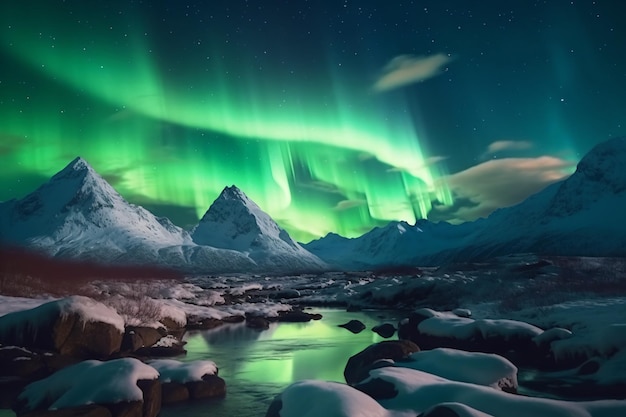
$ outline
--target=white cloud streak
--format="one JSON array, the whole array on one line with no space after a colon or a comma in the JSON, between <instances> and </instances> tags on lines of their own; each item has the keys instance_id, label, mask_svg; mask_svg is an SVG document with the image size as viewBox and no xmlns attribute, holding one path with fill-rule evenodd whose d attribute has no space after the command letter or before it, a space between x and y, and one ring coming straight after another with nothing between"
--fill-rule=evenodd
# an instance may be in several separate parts
<instances>
[{"instance_id":1,"label":"white cloud streak","mask_svg":"<svg viewBox=\"0 0 626 417\"><path fill-rule=\"evenodd\" d=\"M446 180L450 187L457 197L467 199L477 204L473 207L462 207L452 215L455 220L468 221L487 216L496 209L514 205L522 201L531 195L540 191L547 186L569 176L574 163L553 157L543 156L536 158L507 158L491 160L477 165L447 177Z\"/></svg>"},{"instance_id":2,"label":"white cloud streak","mask_svg":"<svg viewBox=\"0 0 626 417\"><path fill-rule=\"evenodd\" d=\"M372 87L375 92L382 92L392 90L406 85L426 80L435 76L442 72L442 68L455 58L443 53L439 53L434 55L426 56L400 55L393 58L384 68L382 73Z\"/></svg>"},{"instance_id":3,"label":"white cloud streak","mask_svg":"<svg viewBox=\"0 0 626 417\"><path fill-rule=\"evenodd\" d=\"M499 140L501 141L496 141L490 144L487 149L486 154L489 155L504 151L509 151L524 150L532 148L533 144L531 142L527 141Z\"/></svg>"}]
</instances>

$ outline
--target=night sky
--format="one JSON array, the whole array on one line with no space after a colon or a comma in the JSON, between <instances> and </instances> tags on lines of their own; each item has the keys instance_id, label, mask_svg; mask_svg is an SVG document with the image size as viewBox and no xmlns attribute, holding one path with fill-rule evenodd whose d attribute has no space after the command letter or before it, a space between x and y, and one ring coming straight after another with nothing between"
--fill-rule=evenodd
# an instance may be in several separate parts
<instances>
[{"instance_id":1,"label":"night sky","mask_svg":"<svg viewBox=\"0 0 626 417\"><path fill-rule=\"evenodd\" d=\"M547 0L291 1L94 1L25 0L0 2L0 201L25 196L80 154L127 199L186 228L195 223L225 186L236 184L297 239L305 242L332 231L352 238L393 219L414 223L419 218L460 222L487 215L496 208L511 205L571 173L581 157L597 143L626 133L626 2L617 0L575 1Z\"/></svg>"}]
</instances>

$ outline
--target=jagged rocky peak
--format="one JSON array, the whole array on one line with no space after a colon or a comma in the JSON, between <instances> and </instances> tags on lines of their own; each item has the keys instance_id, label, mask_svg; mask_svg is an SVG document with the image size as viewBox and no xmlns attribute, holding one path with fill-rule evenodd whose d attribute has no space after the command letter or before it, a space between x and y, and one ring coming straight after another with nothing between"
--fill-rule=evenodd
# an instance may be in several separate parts
<instances>
[{"instance_id":1,"label":"jagged rocky peak","mask_svg":"<svg viewBox=\"0 0 626 417\"><path fill-rule=\"evenodd\" d=\"M53 176L50 181L51 182L67 179L83 177L89 174L95 174L97 175L95 171L89 164L86 160L79 156L73 160L64 168Z\"/></svg>"},{"instance_id":2,"label":"jagged rocky peak","mask_svg":"<svg viewBox=\"0 0 626 417\"><path fill-rule=\"evenodd\" d=\"M265 215L261 208L236 186L234 185L229 187L225 187L218 197L209 208L202 218L200 223L207 222L218 222L231 219L235 215L247 215L247 217L260 213Z\"/></svg>"},{"instance_id":3,"label":"jagged rocky peak","mask_svg":"<svg viewBox=\"0 0 626 417\"><path fill-rule=\"evenodd\" d=\"M207 211L198 224L192 231L193 240L198 244L209 245L222 248L240 250L247 250L252 246L258 245L268 238L272 240L278 239L292 246L296 245L286 232L279 227L270 216L266 213L240 189L234 185L225 188Z\"/></svg>"},{"instance_id":4,"label":"jagged rocky peak","mask_svg":"<svg viewBox=\"0 0 626 417\"><path fill-rule=\"evenodd\" d=\"M591 181L602 184L609 187L615 193L626 190L626 172L623 168L626 161L626 137L619 137L603 142L595 146L579 163L577 167L576 174L584 176L587 181Z\"/></svg>"},{"instance_id":5,"label":"jagged rocky peak","mask_svg":"<svg viewBox=\"0 0 626 417\"><path fill-rule=\"evenodd\" d=\"M551 202L546 214L562 217L570 215L584 210L599 200L626 192L626 170L622 168L626 163L626 137L620 137L603 142L597 145L578 163L576 171L566 180L560 186Z\"/></svg>"}]
</instances>

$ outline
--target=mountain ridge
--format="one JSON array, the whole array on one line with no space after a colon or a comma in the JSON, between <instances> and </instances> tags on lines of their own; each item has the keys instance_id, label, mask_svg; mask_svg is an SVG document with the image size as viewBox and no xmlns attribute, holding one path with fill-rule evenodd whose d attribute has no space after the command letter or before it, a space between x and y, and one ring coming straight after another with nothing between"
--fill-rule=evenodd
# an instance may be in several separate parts
<instances>
[{"instance_id":1,"label":"mountain ridge","mask_svg":"<svg viewBox=\"0 0 626 417\"><path fill-rule=\"evenodd\" d=\"M304 249L290 237L286 231L278 226L278 224L241 190L234 185L230 187L225 187L218 197L212 204L196 226L192 229L191 234L193 240L196 244L234 250L244 253L257 263L276 266L284 262L301 265L317 265L321 268L326 266L320 259Z\"/></svg>"},{"instance_id":2,"label":"mountain ridge","mask_svg":"<svg viewBox=\"0 0 626 417\"><path fill-rule=\"evenodd\" d=\"M374 242L381 239L379 227L357 238L341 240L332 235L307 243L304 247L332 265L346 269L357 267L366 268L385 266L431 266L454 262L478 261L500 256L523 252L530 252L542 255L601 256L626 256L626 231L619 207L626 207L626 173L620 168L626 165L626 138L616 138L598 144L580 161L575 172L567 179L550 185L517 205L497 210L487 217L456 225L443 222L433 223L426 220L418 220L415 225L403 225L404 229L420 232L408 234L403 233L391 238L387 236L387 252L371 250ZM391 231L400 222L392 222L388 226Z\"/></svg>"},{"instance_id":3,"label":"mountain ridge","mask_svg":"<svg viewBox=\"0 0 626 417\"><path fill-rule=\"evenodd\" d=\"M485 260L492 257L529 251L539 255L626 256L626 227L622 221L620 207L626 207L626 171L620 170L626 163L626 138L617 138L599 144L581 159L574 173L569 178L551 185L514 206L496 210L488 217L457 225L420 219L413 225L398 220L374 229L360 237L348 239L332 233L307 244L298 244L272 218L235 186L226 187L189 233L165 218L158 218L144 208L128 203L83 159L78 157L25 198L0 202L0 242L39 249L53 256L122 263L148 263L196 272L273 272L317 271L329 269L366 269L391 266L428 266L456 262Z\"/></svg>"},{"instance_id":4,"label":"mountain ridge","mask_svg":"<svg viewBox=\"0 0 626 417\"><path fill-rule=\"evenodd\" d=\"M301 259L295 259L282 251L273 252L273 248L265 247L265 258L259 255L254 259L246 253L229 248L214 247L196 244L189 233L163 217L157 217L142 207L129 203L81 157L77 157L48 181L23 198L0 203L0 243L9 246L14 245L35 249L54 257L85 260L106 263L158 265L193 272L255 272L280 270L286 272L321 270L327 266L322 261L298 246L306 256Z\"/></svg>"}]
</instances>

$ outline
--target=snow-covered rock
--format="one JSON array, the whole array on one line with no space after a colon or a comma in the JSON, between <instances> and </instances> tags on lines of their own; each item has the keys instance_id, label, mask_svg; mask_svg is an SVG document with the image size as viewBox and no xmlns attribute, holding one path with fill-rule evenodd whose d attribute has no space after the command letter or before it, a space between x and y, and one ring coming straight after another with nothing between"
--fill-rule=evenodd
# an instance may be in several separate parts
<instances>
[{"instance_id":1,"label":"snow-covered rock","mask_svg":"<svg viewBox=\"0 0 626 417\"><path fill-rule=\"evenodd\" d=\"M143 390L137 385L142 381L152 381L157 379L159 375L158 371L152 367L132 358L124 358L104 362L93 360L84 361L61 370L44 379L32 383L25 388L18 398L18 414L38 410L56 410L72 408L93 404L112 405L121 403L138 404L140 411L142 407L149 408L142 403L146 400ZM161 403L153 405L157 414Z\"/></svg>"},{"instance_id":2,"label":"snow-covered rock","mask_svg":"<svg viewBox=\"0 0 626 417\"><path fill-rule=\"evenodd\" d=\"M389 340L370 345L365 349L349 358L344 370L344 378L348 384L353 385L368 377L370 370L379 366L381 361L386 361L383 366L390 366L395 362L407 360L412 353L419 352L420 348L413 342L406 340Z\"/></svg>"},{"instance_id":3,"label":"snow-covered rock","mask_svg":"<svg viewBox=\"0 0 626 417\"><path fill-rule=\"evenodd\" d=\"M498 389L503 389L509 392L517 390L517 367L508 360L498 355L444 348L437 348L431 350L412 353L407 360L396 362L395 366L410 368L430 373L450 380L488 386Z\"/></svg>"},{"instance_id":4,"label":"snow-covered rock","mask_svg":"<svg viewBox=\"0 0 626 417\"><path fill-rule=\"evenodd\" d=\"M619 416L626 413L626 402L613 400L586 401L574 402L514 395L480 385L453 381L414 369L395 367L385 367L371 371L371 377L355 387L337 383L308 380L296 382L285 389L273 402L266 413L267 417L316 416L351 417L404 417L420 415L428 416L495 417L523 417L532 416L569 417L598 417Z\"/></svg>"},{"instance_id":5,"label":"snow-covered rock","mask_svg":"<svg viewBox=\"0 0 626 417\"><path fill-rule=\"evenodd\" d=\"M148 364L156 369L160 373L159 380L162 384L163 390L163 395L162 400L164 404L170 404L191 399L217 398L226 395L226 384L224 380L217 376L218 370L216 365L213 361L205 360L198 360L184 363L176 360L166 359L150 360Z\"/></svg>"},{"instance_id":6,"label":"snow-covered rock","mask_svg":"<svg viewBox=\"0 0 626 417\"><path fill-rule=\"evenodd\" d=\"M162 383L176 382L181 383L185 383L193 381L201 381L203 376L208 375L216 375L218 371L215 362L207 360L198 360L184 363L173 359L156 359L148 362L148 364L156 369L160 374L159 378Z\"/></svg>"},{"instance_id":7,"label":"snow-covered rock","mask_svg":"<svg viewBox=\"0 0 626 417\"><path fill-rule=\"evenodd\" d=\"M196 244L237 251L245 254L261 267L273 270L321 270L327 267L325 263L292 240L288 233L277 225L275 221L239 189L235 185L225 188L191 232L193 240Z\"/></svg>"},{"instance_id":8,"label":"snow-covered rock","mask_svg":"<svg viewBox=\"0 0 626 417\"><path fill-rule=\"evenodd\" d=\"M388 387L384 390L380 390L381 396L374 392L370 392L385 409L392 411L414 411L414 416L439 404L451 402L460 403L486 414L498 417L525 417L529 415L559 417L586 417L617 416L626 413L626 401L604 400L585 402L573 402L513 395L487 387L474 384L453 381L414 369L395 367L386 367L371 371L371 378L360 384L365 387Z\"/></svg>"},{"instance_id":9,"label":"snow-covered rock","mask_svg":"<svg viewBox=\"0 0 626 417\"><path fill-rule=\"evenodd\" d=\"M65 355L84 357L105 357L120 350L124 328L124 321L115 310L89 298L81 296L74 296L49 302L32 309L13 312L0 317L0 343L55 351Z\"/></svg>"},{"instance_id":10,"label":"snow-covered rock","mask_svg":"<svg viewBox=\"0 0 626 417\"><path fill-rule=\"evenodd\" d=\"M320 416L335 417L387 417L391 415L382 406L369 396L349 386L334 382L327 382L311 380L305 380L294 383L287 388L272 402L265 417L316 417Z\"/></svg>"}]
</instances>

